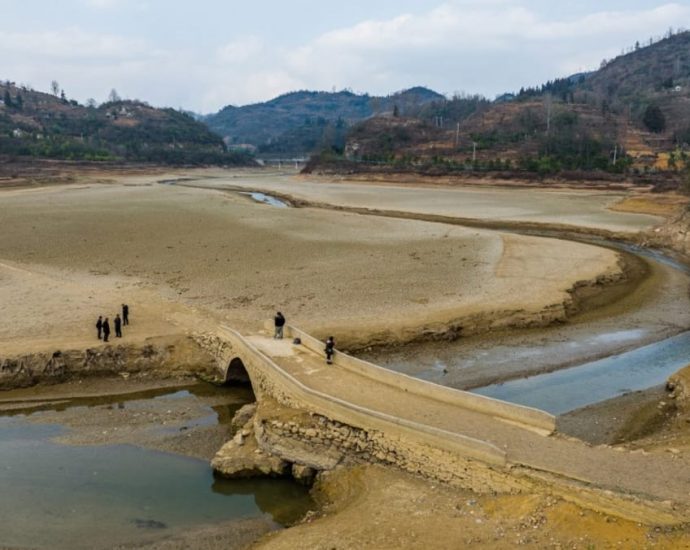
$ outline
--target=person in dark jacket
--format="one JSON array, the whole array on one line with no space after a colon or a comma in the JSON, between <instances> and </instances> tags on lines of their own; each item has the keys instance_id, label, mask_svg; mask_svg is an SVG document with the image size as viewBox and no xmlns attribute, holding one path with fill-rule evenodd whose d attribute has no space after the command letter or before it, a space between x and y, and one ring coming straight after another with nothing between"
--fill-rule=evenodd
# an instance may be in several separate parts
<instances>
[{"instance_id":1,"label":"person in dark jacket","mask_svg":"<svg viewBox=\"0 0 690 550\"><path fill-rule=\"evenodd\" d=\"M274 319L275 331L274 338L279 339L283 339L283 331L286 320L281 312L277 312L277 313Z\"/></svg>"},{"instance_id":2,"label":"person in dark jacket","mask_svg":"<svg viewBox=\"0 0 690 550\"><path fill-rule=\"evenodd\" d=\"M97 330L98 339L101 340L102 338L102 333L103 321L102 316L99 316L95 326L96 326Z\"/></svg>"},{"instance_id":3,"label":"person in dark jacket","mask_svg":"<svg viewBox=\"0 0 690 550\"><path fill-rule=\"evenodd\" d=\"M326 342L325 347L325 352L327 364L332 364L332 360L335 350L335 344L333 336L329 336Z\"/></svg>"},{"instance_id":4,"label":"person in dark jacket","mask_svg":"<svg viewBox=\"0 0 690 550\"><path fill-rule=\"evenodd\" d=\"M123 325L129 325L129 306L126 304L122 304L122 321Z\"/></svg>"},{"instance_id":5,"label":"person in dark jacket","mask_svg":"<svg viewBox=\"0 0 690 550\"><path fill-rule=\"evenodd\" d=\"M108 342L109 334L110 336L110 328L109 319L106 317L102 325L103 336L103 340L104 342Z\"/></svg>"},{"instance_id":6,"label":"person in dark jacket","mask_svg":"<svg viewBox=\"0 0 690 550\"><path fill-rule=\"evenodd\" d=\"M114 325L115 333L116 337L122 337L122 331L121 329L122 325L122 321L118 313L116 316L114 320Z\"/></svg>"}]
</instances>

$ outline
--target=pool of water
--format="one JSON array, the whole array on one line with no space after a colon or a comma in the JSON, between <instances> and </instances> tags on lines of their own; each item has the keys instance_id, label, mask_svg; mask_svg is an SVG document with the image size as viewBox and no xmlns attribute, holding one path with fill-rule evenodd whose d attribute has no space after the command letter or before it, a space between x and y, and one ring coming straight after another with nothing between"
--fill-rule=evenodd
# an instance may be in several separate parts
<instances>
[{"instance_id":1,"label":"pool of water","mask_svg":"<svg viewBox=\"0 0 690 550\"><path fill-rule=\"evenodd\" d=\"M620 354L567 369L475 389L475 393L503 400L533 407L558 415L569 411L635 391L649 388L664 383L669 376L690 363L690 332L685 332L671 338Z\"/></svg>"},{"instance_id":2,"label":"pool of water","mask_svg":"<svg viewBox=\"0 0 690 550\"><path fill-rule=\"evenodd\" d=\"M246 195L251 197L254 201L280 208L289 208L290 204L287 202L279 199L270 195L265 194L260 192L241 192L242 195Z\"/></svg>"},{"instance_id":3,"label":"pool of water","mask_svg":"<svg viewBox=\"0 0 690 550\"><path fill-rule=\"evenodd\" d=\"M63 548L105 548L120 544L135 544L202 525L215 524L232 520L263 517L282 525L297 521L313 504L307 490L291 480L228 480L215 478L207 461L126 445L63 445L52 440L66 431L62 426L32 423L27 415L0 416L0 517L2 521L0 532L0 547ZM184 396L176 392L166 397L176 399ZM137 407L135 400L127 402L126 406ZM208 418L203 418L202 425L212 421Z\"/></svg>"}]
</instances>

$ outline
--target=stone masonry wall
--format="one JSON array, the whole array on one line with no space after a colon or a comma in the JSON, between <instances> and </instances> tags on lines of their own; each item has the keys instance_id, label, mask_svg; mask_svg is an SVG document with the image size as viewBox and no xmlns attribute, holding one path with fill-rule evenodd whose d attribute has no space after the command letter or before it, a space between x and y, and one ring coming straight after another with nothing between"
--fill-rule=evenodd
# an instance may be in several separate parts
<instances>
[{"instance_id":1,"label":"stone masonry wall","mask_svg":"<svg viewBox=\"0 0 690 550\"><path fill-rule=\"evenodd\" d=\"M154 375L164 377L197 373L209 376L215 374L215 364L213 358L188 337L153 338L143 345L107 345L81 350L55 351L0 358L0 390L27 387L40 383L55 384L74 378L82 378L92 376L133 375Z\"/></svg>"},{"instance_id":2,"label":"stone masonry wall","mask_svg":"<svg viewBox=\"0 0 690 550\"><path fill-rule=\"evenodd\" d=\"M254 421L254 435L261 449L288 462L308 467L318 471L330 470L341 464L363 462L390 466L429 479L476 491L480 493L521 490L531 486L529 482L510 476L508 472L452 453L430 447L402 437L390 436L379 431L354 427L314 413L294 412L286 416L281 406L269 399L260 402Z\"/></svg>"}]
</instances>

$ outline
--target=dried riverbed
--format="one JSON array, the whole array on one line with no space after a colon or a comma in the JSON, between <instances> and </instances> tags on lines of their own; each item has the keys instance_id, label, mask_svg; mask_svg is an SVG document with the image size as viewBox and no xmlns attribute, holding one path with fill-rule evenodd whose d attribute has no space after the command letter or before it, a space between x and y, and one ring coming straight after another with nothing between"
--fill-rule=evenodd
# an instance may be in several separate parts
<instances>
[{"instance_id":1,"label":"dried riverbed","mask_svg":"<svg viewBox=\"0 0 690 550\"><path fill-rule=\"evenodd\" d=\"M105 178L68 189L20 191L6 195L1 214L8 220L8 233L0 242L0 291L8 323L0 328L5 353L29 349L78 349L93 345L92 311L116 309L123 294L137 304L135 325L124 335L127 343L224 321L245 331L256 330L263 319L278 307L304 328L337 329L341 343L348 332L366 335L391 324L416 327L439 310L438 325L453 317L455 307L485 306L493 295L498 305L523 292L537 279L550 289L527 301L540 306L562 300L571 284L589 275L573 275L587 261L594 276L615 263L613 254L555 240L500 238L480 230L316 209L273 209L227 193L156 185L161 176L142 175L135 178ZM471 494L436 487L397 472L375 470L338 472L321 486L321 520L309 522L261 542L268 548L404 548L455 547L460 543L506 549L522 544L544 547L631 546L688 542L683 533L660 534L539 495L475 498ZM176 390L132 400L119 397L89 404L73 400L75 395L121 393L150 389L156 384L114 378L84 392L75 385L46 387L2 394L4 410L16 415L43 408L22 420L38 428L60 424L66 429L53 435L70 448L134 445L208 460L228 433L207 423L212 415L221 416L216 398L181 395ZM507 211L500 207L507 195L501 190L451 192L387 187L384 191L360 185L324 185L281 178L275 188L311 201L413 212L468 217L482 213L519 222L569 223L629 232L648 226L659 219L613 215L604 208L621 197L569 192L538 194L540 207L534 215L535 196L520 193ZM230 548L242 546L276 525L261 518L244 522L203 524L183 531L147 533L153 538L124 543L128 547L152 544L157 548ZM667 323L671 306L688 312L687 303L655 302L659 332L677 329ZM214 181L242 179L247 190L266 189L263 174L214 175ZM586 433L597 415L580 415L570 433ZM575 201L590 213L565 218ZM543 259L552 262L551 279L544 278ZM83 230L96 224L104 230L91 236ZM635 319L621 330L627 334L638 329ZM582 329L599 318L594 310ZM70 305L70 319L64 319L65 303ZM612 336L627 345L624 333ZM144 517L143 527L156 527ZM495 306L493 320L502 314ZM525 266L523 258L537 259Z\"/></svg>"}]
</instances>

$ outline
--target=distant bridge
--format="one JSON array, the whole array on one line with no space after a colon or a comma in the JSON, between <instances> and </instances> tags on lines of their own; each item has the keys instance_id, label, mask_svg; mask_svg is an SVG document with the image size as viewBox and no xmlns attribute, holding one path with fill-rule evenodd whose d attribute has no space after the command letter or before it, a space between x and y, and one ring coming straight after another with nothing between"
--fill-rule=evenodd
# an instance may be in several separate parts
<instances>
[{"instance_id":1,"label":"distant bridge","mask_svg":"<svg viewBox=\"0 0 690 550\"><path fill-rule=\"evenodd\" d=\"M276 166L279 168L291 168L300 169L304 167L309 160L309 155L302 155L304 156L284 157L260 157L255 160L263 166Z\"/></svg>"}]
</instances>

